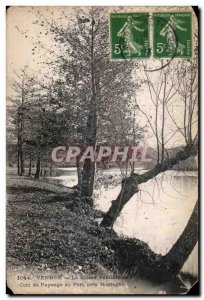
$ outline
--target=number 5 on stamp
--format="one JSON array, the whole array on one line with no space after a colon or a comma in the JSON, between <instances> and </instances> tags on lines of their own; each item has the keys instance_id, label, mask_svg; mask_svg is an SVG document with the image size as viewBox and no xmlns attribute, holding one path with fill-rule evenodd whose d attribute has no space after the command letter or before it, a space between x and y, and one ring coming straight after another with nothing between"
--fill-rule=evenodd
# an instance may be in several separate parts
<instances>
[{"instance_id":1,"label":"number 5 on stamp","mask_svg":"<svg viewBox=\"0 0 204 300\"><path fill-rule=\"evenodd\" d=\"M146 58L150 58L149 37L149 14L145 13L112 13L110 16L110 32L111 54L111 59L129 59Z\"/></svg>"},{"instance_id":2,"label":"number 5 on stamp","mask_svg":"<svg viewBox=\"0 0 204 300\"><path fill-rule=\"evenodd\" d=\"M154 32L153 36L154 44L153 49L154 49L153 53L155 58L169 58L173 57L182 58L188 58L192 56L192 32L191 13L187 12L181 12L177 13L154 13L153 16Z\"/></svg>"}]
</instances>

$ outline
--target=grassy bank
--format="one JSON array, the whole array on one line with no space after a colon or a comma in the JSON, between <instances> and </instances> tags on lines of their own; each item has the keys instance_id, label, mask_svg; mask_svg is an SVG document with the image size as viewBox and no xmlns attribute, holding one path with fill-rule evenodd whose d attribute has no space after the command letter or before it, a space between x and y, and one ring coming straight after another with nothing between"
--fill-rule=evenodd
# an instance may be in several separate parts
<instances>
[{"instance_id":1,"label":"grassy bank","mask_svg":"<svg viewBox=\"0 0 204 300\"><path fill-rule=\"evenodd\" d=\"M8 266L23 266L27 267L34 266L41 270L47 270L64 269L71 272L90 273L106 273L106 264L110 272L114 268L113 263L113 253L103 244L106 239L107 233L104 229L99 228L96 218L95 212L85 203L79 203L76 195L70 194L58 194L48 190L38 189L37 187L27 186L25 180L22 177L19 185L10 183L7 189L7 262ZM23 179L25 184L22 183Z\"/></svg>"},{"instance_id":2,"label":"grassy bank","mask_svg":"<svg viewBox=\"0 0 204 300\"><path fill-rule=\"evenodd\" d=\"M134 277L136 281L144 279L146 285L147 279L150 284L149 276L154 265L158 270L160 267L158 263L162 258L151 250L147 244L136 239L118 238L115 233L104 229L98 225L97 218L99 215L85 200L81 201L74 192L60 193L49 185L41 186L46 182L40 181L38 183L41 188L37 188L36 180L16 177L9 180L7 190L7 269L19 269L36 270L44 272L60 271L73 274L94 276L121 275L130 277ZM177 277L172 281L161 284L154 282L153 286L159 291L161 289L168 293L186 292L188 288L184 281L193 283L197 280L191 276L183 281Z\"/></svg>"}]
</instances>

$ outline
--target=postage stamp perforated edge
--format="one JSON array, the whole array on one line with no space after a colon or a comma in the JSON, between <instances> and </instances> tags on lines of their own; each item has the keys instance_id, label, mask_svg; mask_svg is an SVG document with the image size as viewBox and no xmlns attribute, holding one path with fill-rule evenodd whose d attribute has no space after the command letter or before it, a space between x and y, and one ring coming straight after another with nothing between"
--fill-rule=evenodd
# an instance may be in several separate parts
<instances>
[{"instance_id":1,"label":"postage stamp perforated edge","mask_svg":"<svg viewBox=\"0 0 204 300\"><path fill-rule=\"evenodd\" d=\"M126 7L127 10L124 10L124 7L109 7L109 46L110 44L109 51L109 59L112 61L134 61L148 59L153 59L157 60L162 59L171 59L171 57L156 57L154 56L153 45L154 41L153 40L153 20L151 20L152 15L154 14L177 13L190 13L191 15L191 35L192 39L191 50L191 57L179 57L175 56L174 59L189 59L193 57L194 55L193 38L193 34L194 30L198 31L198 23L197 18L194 11L192 7L188 6L187 7L177 6L172 7L164 6L156 6L154 7ZM150 51L150 55L151 56L147 57L123 58L112 58L112 51L111 28L111 14L126 14L129 13L149 13L150 19L149 26L149 30L148 34Z\"/></svg>"}]
</instances>

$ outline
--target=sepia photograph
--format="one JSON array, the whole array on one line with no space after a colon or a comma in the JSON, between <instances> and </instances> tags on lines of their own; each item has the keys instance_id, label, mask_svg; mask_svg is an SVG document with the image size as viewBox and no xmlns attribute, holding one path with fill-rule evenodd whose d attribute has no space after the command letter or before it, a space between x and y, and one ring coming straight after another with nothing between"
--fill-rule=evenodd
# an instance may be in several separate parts
<instances>
[{"instance_id":1,"label":"sepia photograph","mask_svg":"<svg viewBox=\"0 0 204 300\"><path fill-rule=\"evenodd\" d=\"M199 85L199 8L189 6L33 6L8 6L6 12L6 274L8 294L23 295L172 295L187 294L199 280Z\"/></svg>"}]
</instances>

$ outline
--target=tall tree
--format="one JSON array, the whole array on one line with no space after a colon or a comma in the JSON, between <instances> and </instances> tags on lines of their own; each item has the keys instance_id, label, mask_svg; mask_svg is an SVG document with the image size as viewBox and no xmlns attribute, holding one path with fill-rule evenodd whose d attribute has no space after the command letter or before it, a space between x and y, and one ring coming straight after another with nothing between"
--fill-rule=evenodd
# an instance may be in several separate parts
<instances>
[{"instance_id":1,"label":"tall tree","mask_svg":"<svg viewBox=\"0 0 204 300\"><path fill-rule=\"evenodd\" d=\"M56 58L56 63L58 75L65 79L67 87L69 91L69 98L74 99L77 107L78 124L77 128L78 136L78 142L82 145L82 150L85 145L95 147L100 138L99 133L103 132L103 126L107 111L114 107L120 106L123 99L123 112L127 111L128 104L130 103L133 93L132 70L135 64L126 61L120 62L112 62L109 57L109 51L108 46L109 44L108 21L107 15L102 8L93 7L88 9L76 9L72 20L70 20L70 27L68 28L62 24L61 25L52 19L49 20L41 13L37 23L44 28L46 33L51 32L57 45L63 45L64 55ZM93 193L95 170L95 163L90 161L89 159L85 159L81 178L81 196L91 197Z\"/></svg>"}]
</instances>

